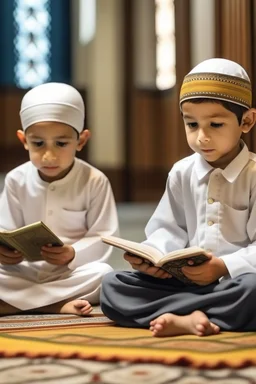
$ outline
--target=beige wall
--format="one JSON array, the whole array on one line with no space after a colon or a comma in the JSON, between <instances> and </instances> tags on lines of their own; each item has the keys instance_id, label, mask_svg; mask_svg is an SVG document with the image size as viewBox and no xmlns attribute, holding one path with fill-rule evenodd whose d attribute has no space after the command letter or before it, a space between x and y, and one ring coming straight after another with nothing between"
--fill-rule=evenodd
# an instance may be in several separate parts
<instances>
[{"instance_id":1,"label":"beige wall","mask_svg":"<svg viewBox=\"0 0 256 384\"><path fill-rule=\"evenodd\" d=\"M156 88L156 51L155 28L155 0L135 0L133 9L134 27L133 41L134 51L134 86L141 88Z\"/></svg>"},{"instance_id":2,"label":"beige wall","mask_svg":"<svg viewBox=\"0 0 256 384\"><path fill-rule=\"evenodd\" d=\"M97 9L96 32L94 39L87 45L83 45L79 43L77 22L78 18L79 4L78 0L73 1L73 14L75 30L73 37L73 79L76 86L86 87L88 91L88 120L92 133L92 137L89 147L89 154L91 162L98 166L111 167L115 167L122 166L124 161L123 138L123 76L122 51L123 47L122 42L122 15L121 2L118 0L97 0Z\"/></svg>"},{"instance_id":3,"label":"beige wall","mask_svg":"<svg viewBox=\"0 0 256 384\"><path fill-rule=\"evenodd\" d=\"M191 60L192 68L200 62L207 59L214 57L215 53L215 25L214 10L215 12L214 3L215 0L190 0L191 14L190 18L191 26Z\"/></svg>"},{"instance_id":4,"label":"beige wall","mask_svg":"<svg viewBox=\"0 0 256 384\"><path fill-rule=\"evenodd\" d=\"M88 120L92 133L92 138L89 144L89 154L91 162L101 167L121 167L124 163L123 126L124 122L123 109L123 65L122 61L123 51L122 0L97 0L97 15L96 34L92 42L86 45L80 45L78 37L78 24L79 0L73 0L73 23L74 27L73 36L73 74L74 84L79 87L86 87L88 91ZM136 38L134 43L136 60L134 64L135 84L140 87L154 86L155 67L154 48L154 19L152 15L154 4L154 0L135 0L135 20L136 24L135 33ZM203 60L214 56L214 0L191 0L191 24L192 66Z\"/></svg>"}]
</instances>

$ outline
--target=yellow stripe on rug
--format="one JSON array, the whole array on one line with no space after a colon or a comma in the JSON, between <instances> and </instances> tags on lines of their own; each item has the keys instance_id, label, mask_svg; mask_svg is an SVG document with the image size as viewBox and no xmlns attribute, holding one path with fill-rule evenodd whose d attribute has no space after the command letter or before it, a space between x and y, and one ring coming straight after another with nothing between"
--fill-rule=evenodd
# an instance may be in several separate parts
<instances>
[{"instance_id":1,"label":"yellow stripe on rug","mask_svg":"<svg viewBox=\"0 0 256 384\"><path fill-rule=\"evenodd\" d=\"M216 335L204 337L190 336L183 336L156 338L151 336L150 330L117 327L113 326L90 327L82 326L62 329L35 330L0 333L0 357L24 356L33 358L45 356L63 358L77 358L104 361L123 361L159 363L169 365L186 365L194 367L214 368L227 367L238 368L256 365L256 333L223 333Z\"/></svg>"}]
</instances>

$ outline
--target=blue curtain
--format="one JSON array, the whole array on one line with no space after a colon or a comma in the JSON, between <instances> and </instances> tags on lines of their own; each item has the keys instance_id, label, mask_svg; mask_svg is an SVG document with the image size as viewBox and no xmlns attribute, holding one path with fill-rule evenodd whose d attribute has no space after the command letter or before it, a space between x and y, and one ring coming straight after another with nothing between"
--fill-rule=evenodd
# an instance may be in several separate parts
<instances>
[{"instance_id":1,"label":"blue curtain","mask_svg":"<svg viewBox=\"0 0 256 384\"><path fill-rule=\"evenodd\" d=\"M0 1L0 58L0 85L14 85L14 46L13 44L15 33L13 25L13 14L14 0L10 0L6 1Z\"/></svg>"},{"instance_id":2,"label":"blue curtain","mask_svg":"<svg viewBox=\"0 0 256 384\"><path fill-rule=\"evenodd\" d=\"M70 0L51 0L50 5L51 19L52 17L50 37L52 46L51 52L52 51L50 62L51 70L51 81L54 81L70 83L71 81L71 11Z\"/></svg>"}]
</instances>

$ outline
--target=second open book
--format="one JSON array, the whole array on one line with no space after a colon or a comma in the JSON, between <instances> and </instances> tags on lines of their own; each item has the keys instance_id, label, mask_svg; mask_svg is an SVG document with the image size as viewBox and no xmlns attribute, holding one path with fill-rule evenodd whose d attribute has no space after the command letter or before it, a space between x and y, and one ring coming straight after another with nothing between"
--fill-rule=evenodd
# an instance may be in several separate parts
<instances>
[{"instance_id":1,"label":"second open book","mask_svg":"<svg viewBox=\"0 0 256 384\"><path fill-rule=\"evenodd\" d=\"M142 243L139 243L132 241L120 238L113 236L102 236L101 238L103 242L113 246L121 249L128 253L142 258L146 261L150 263L155 266L160 267L178 279L187 284L193 283L182 272L181 268L185 266L192 266L187 262L193 260L193 266L196 266L210 259L209 257L204 249L196 246L186 248L173 251L165 255L164 255L157 249Z\"/></svg>"}]
</instances>

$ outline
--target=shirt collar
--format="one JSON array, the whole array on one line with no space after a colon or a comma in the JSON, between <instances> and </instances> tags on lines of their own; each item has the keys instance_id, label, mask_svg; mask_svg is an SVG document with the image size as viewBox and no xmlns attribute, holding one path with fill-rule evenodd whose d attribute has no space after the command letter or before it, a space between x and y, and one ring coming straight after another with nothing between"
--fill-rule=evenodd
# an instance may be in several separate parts
<instances>
[{"instance_id":1,"label":"shirt collar","mask_svg":"<svg viewBox=\"0 0 256 384\"><path fill-rule=\"evenodd\" d=\"M245 143L241 140L242 149L238 155L233 160L222 172L223 177L225 177L227 181L231 182L230 183L234 182L248 162L250 158L250 154L248 148Z\"/></svg>"},{"instance_id":2,"label":"shirt collar","mask_svg":"<svg viewBox=\"0 0 256 384\"><path fill-rule=\"evenodd\" d=\"M195 165L195 169L197 176L198 180L200 180L204 178L207 174L213 170L213 167L206 161L205 161L203 157L197 153L194 155L196 156Z\"/></svg>"},{"instance_id":3,"label":"shirt collar","mask_svg":"<svg viewBox=\"0 0 256 384\"><path fill-rule=\"evenodd\" d=\"M221 172L224 178L231 183L234 182L239 175L242 170L248 162L250 157L250 154L248 148L245 143L241 140L242 148L240 152L227 167L223 170ZM199 180L203 179L206 175L214 169L201 155L197 154L196 153L195 167L196 173Z\"/></svg>"}]
</instances>

